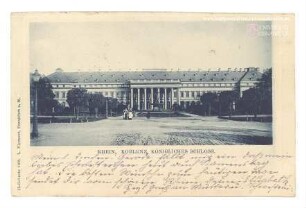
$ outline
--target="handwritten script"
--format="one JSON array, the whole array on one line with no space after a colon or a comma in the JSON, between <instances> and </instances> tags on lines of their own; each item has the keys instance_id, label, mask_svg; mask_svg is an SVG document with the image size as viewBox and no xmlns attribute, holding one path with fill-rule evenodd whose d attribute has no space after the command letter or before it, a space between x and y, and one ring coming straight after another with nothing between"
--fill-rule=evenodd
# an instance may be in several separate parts
<instances>
[{"instance_id":1,"label":"handwritten script","mask_svg":"<svg viewBox=\"0 0 306 208\"><path fill-rule=\"evenodd\" d=\"M214 190L231 192L237 190L243 190L247 193L259 192L268 194L275 192L289 193L294 192L294 176L285 171L287 162L293 159L291 155L279 155L267 154L260 152L246 152L242 154L230 154L215 153L214 150L190 152L190 150L172 151L157 151L137 150L133 151L99 150L89 154L85 154L80 152L73 154L70 153L49 155L41 153L32 156L30 163L30 167L23 185L25 189L30 189L42 184L47 185L50 187L59 185L63 187L68 184L74 186L97 186L115 191L121 195L170 195L176 192L192 194L190 193L203 193Z\"/></svg>"}]
</instances>

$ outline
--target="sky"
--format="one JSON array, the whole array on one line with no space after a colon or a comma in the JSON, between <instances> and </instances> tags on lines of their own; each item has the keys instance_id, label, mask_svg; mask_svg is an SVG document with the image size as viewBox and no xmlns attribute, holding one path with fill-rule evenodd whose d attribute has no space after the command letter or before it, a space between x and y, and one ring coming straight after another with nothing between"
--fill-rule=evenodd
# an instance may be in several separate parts
<instances>
[{"instance_id":1,"label":"sky","mask_svg":"<svg viewBox=\"0 0 306 208\"><path fill-rule=\"evenodd\" d=\"M127 22L108 22L69 22L31 23L29 28L30 38L30 70L38 69L40 73L47 75L54 72L57 67L67 71L130 70L153 69L195 70L202 69L214 69L219 68L223 69L234 68L257 67L264 69L272 66L271 59L272 53L271 36L256 35L250 26L254 25L261 26L269 26L271 22L223 21L161 21L143 22L139 21Z\"/></svg>"}]
</instances>

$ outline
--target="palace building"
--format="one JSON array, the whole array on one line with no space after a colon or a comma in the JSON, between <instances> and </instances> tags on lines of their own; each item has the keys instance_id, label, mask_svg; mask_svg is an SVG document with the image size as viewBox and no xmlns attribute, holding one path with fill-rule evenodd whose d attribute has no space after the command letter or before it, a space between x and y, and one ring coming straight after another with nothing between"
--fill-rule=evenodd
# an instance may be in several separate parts
<instances>
[{"instance_id":1,"label":"palace building","mask_svg":"<svg viewBox=\"0 0 306 208\"><path fill-rule=\"evenodd\" d=\"M203 93L210 92L219 93L223 91L230 91L236 89L240 90L240 96L246 90L254 86L254 85L262 75L258 68L230 69L224 70L219 69L215 70L190 70L186 71L176 70L162 70L114 71L78 72L65 72L61 69L58 69L53 73L47 76L51 83L57 100L63 105L68 106L66 99L67 92L74 88L85 88L88 92L97 93L101 93L106 97L116 98L120 102L127 104L132 108L138 110L152 110L154 106L158 106L164 110L171 109L174 104L179 104L182 108L186 107L192 103L200 101L200 97Z\"/></svg>"}]
</instances>

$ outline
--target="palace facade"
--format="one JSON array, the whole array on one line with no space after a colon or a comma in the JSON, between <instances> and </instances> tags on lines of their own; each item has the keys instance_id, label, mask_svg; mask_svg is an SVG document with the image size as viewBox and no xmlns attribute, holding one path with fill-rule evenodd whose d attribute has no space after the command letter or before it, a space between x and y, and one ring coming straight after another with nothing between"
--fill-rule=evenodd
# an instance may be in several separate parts
<instances>
[{"instance_id":1,"label":"palace facade","mask_svg":"<svg viewBox=\"0 0 306 208\"><path fill-rule=\"evenodd\" d=\"M63 105L68 106L66 99L68 91L74 88L85 88L88 92L97 93L101 93L106 97L116 98L120 102L124 104L128 104L131 108L139 110L152 110L155 105L165 110L171 109L174 104L178 104L182 107L186 107L192 103L200 101L200 96L204 93L210 92L219 93L223 91L230 91L236 89L240 89L240 96L246 90L254 86L262 75L258 68L230 69L225 70L218 69L216 70L188 70L190 71L158 70L126 71L108 71L86 72L65 72L61 69L58 69L53 73L47 76L51 83L57 100Z\"/></svg>"}]
</instances>

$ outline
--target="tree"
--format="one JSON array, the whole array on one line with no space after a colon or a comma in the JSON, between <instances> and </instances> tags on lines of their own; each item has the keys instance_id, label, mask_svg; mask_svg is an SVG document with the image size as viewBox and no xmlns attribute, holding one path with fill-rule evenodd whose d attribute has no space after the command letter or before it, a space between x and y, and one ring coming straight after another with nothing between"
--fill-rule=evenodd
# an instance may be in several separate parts
<instances>
[{"instance_id":1,"label":"tree","mask_svg":"<svg viewBox=\"0 0 306 208\"><path fill-rule=\"evenodd\" d=\"M95 114L96 119L98 117L98 113L99 109L102 109L105 104L106 100L106 98L100 93L89 93L88 95L87 93L88 99L89 109L91 113L94 112Z\"/></svg>"},{"instance_id":2,"label":"tree","mask_svg":"<svg viewBox=\"0 0 306 208\"><path fill-rule=\"evenodd\" d=\"M259 104L260 110L259 108L260 113L272 114L272 67L264 72L261 78L257 84L256 85L256 89L258 90L258 94Z\"/></svg>"},{"instance_id":3,"label":"tree","mask_svg":"<svg viewBox=\"0 0 306 208\"><path fill-rule=\"evenodd\" d=\"M195 105L196 105L195 101L192 101L190 105L189 107L188 105L188 111L192 112L190 113L195 113Z\"/></svg>"},{"instance_id":4,"label":"tree","mask_svg":"<svg viewBox=\"0 0 306 208\"><path fill-rule=\"evenodd\" d=\"M189 111L192 113L199 115L204 115L205 113L204 114L204 110L203 106L202 106L200 101L195 102L194 100L189 107Z\"/></svg>"},{"instance_id":5,"label":"tree","mask_svg":"<svg viewBox=\"0 0 306 208\"><path fill-rule=\"evenodd\" d=\"M119 103L117 109L117 113L122 114L124 109L127 109L127 105L122 103Z\"/></svg>"},{"instance_id":6,"label":"tree","mask_svg":"<svg viewBox=\"0 0 306 208\"><path fill-rule=\"evenodd\" d=\"M230 115L228 116L232 116L232 115L234 108L234 103L236 103L239 98L239 92L235 91L237 90L233 90L231 91L224 91L220 93L219 102L220 102L219 104L223 112L220 112L221 115L224 111L224 113Z\"/></svg>"},{"instance_id":7,"label":"tree","mask_svg":"<svg viewBox=\"0 0 306 208\"><path fill-rule=\"evenodd\" d=\"M200 99L206 109L206 112L208 112L208 116L210 116L212 111L212 106L215 104L218 97L216 93L207 92L209 93L204 93L201 97Z\"/></svg>"},{"instance_id":8,"label":"tree","mask_svg":"<svg viewBox=\"0 0 306 208\"><path fill-rule=\"evenodd\" d=\"M88 103L88 101L87 90L82 88L75 88L70 90L69 90L67 94L67 101L69 105L70 108L74 109L75 115L77 120L80 112L80 108L85 107Z\"/></svg>"},{"instance_id":9,"label":"tree","mask_svg":"<svg viewBox=\"0 0 306 208\"><path fill-rule=\"evenodd\" d=\"M240 107L243 112L249 114L253 114L256 118L259 111L259 107L260 103L259 95L258 91L259 92L257 88L251 88L243 92L243 96L240 102Z\"/></svg>"},{"instance_id":10,"label":"tree","mask_svg":"<svg viewBox=\"0 0 306 208\"><path fill-rule=\"evenodd\" d=\"M52 90L52 86L48 78L46 77L41 77L37 83L36 82L37 88L37 99L38 103L37 107L38 109L38 113L42 115L46 115L51 114L53 110L52 109L56 107L58 105L58 101L54 99L56 97L55 96ZM31 77L30 88L30 98L32 106L35 98L35 84ZM32 111L33 111L32 107L31 110Z\"/></svg>"},{"instance_id":11,"label":"tree","mask_svg":"<svg viewBox=\"0 0 306 208\"><path fill-rule=\"evenodd\" d=\"M253 114L255 118L258 114L272 114L272 70L271 68L269 69L263 73L262 77L258 80L258 82L255 86L255 87L249 89L243 92L243 96L239 104L239 108L244 112L246 112L249 114Z\"/></svg>"},{"instance_id":12,"label":"tree","mask_svg":"<svg viewBox=\"0 0 306 208\"><path fill-rule=\"evenodd\" d=\"M118 107L119 103L117 99L115 98L109 97L108 100L108 109L110 113L111 116L113 112L117 112Z\"/></svg>"}]
</instances>

